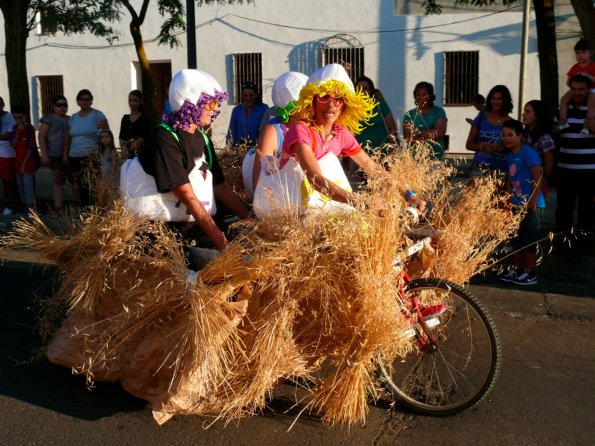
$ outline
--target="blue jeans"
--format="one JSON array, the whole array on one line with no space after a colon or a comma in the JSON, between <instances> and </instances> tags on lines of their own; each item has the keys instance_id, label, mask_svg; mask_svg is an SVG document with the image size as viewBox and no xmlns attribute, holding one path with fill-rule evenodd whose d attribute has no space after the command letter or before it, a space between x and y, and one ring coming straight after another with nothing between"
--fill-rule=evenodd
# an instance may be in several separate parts
<instances>
[{"instance_id":1,"label":"blue jeans","mask_svg":"<svg viewBox=\"0 0 595 446\"><path fill-rule=\"evenodd\" d=\"M16 176L17 184L20 196L22 202L28 206L34 206L36 201L35 190L35 175L31 173L25 173L23 174L17 174Z\"/></svg>"}]
</instances>

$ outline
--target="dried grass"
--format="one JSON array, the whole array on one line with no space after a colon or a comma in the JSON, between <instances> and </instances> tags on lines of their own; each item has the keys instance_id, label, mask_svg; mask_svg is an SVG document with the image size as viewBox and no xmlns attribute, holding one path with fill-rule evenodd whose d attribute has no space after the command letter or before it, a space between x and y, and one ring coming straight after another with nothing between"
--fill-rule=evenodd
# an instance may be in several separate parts
<instances>
[{"instance_id":1,"label":"dried grass","mask_svg":"<svg viewBox=\"0 0 595 446\"><path fill-rule=\"evenodd\" d=\"M224 253L200 272L196 284L189 282L180 245L162 224L135 221L119 204L83 215L79 223L62 234L54 234L37 219L20 222L15 232L3 239L10 249L23 248L37 250L47 262L56 263L65 273L55 300L69 308L69 316L49 347L52 359L86 375L90 383L93 379L120 380L128 391L152 402L156 419L161 424L175 414L210 414L227 421L262 411L272 390L282 378L310 378L318 374L326 357L324 377L306 396L305 408L321 415L328 424L351 424L365 419L369 397L377 395L374 371L377 352L389 361L414 347L400 334L408 325L396 296L401 278L393 260L408 242L399 184L404 184L435 204L427 223L437 231L435 243L437 260L428 262L419 275L444 277L463 284L489 263L489 251L513 232L520 217L512 217L501 209L502 198L494 194L494 180L486 180L470 190L450 182L451 170L429 160L422 149L413 156L403 152L383 158L391 170L383 180L371 181L351 214L301 216L287 212L266 220L242 222L241 234Z\"/></svg>"}]
</instances>

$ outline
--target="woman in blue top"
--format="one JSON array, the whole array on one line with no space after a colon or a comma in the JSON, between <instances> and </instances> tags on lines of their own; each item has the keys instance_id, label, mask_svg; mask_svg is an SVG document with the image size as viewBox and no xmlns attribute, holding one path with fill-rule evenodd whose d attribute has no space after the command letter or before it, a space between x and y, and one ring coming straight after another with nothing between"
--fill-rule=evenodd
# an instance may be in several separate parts
<instances>
[{"instance_id":1,"label":"woman in blue top","mask_svg":"<svg viewBox=\"0 0 595 446\"><path fill-rule=\"evenodd\" d=\"M483 171L496 173L504 177L506 169L506 161L505 156L508 151L502 144L502 125L506 120L510 119L509 114L514 110L510 90L505 85L496 85L490 91L487 97L485 111L480 112L472 122L466 144L468 150L475 152L472 168L470 174L471 178L481 176Z\"/></svg>"},{"instance_id":2,"label":"woman in blue top","mask_svg":"<svg viewBox=\"0 0 595 446\"><path fill-rule=\"evenodd\" d=\"M269 106L264 104L258 91L255 83L251 82L245 82L241 86L242 103L238 104L233 110L227 135L227 144L235 146L241 144L253 145L257 142L259 135L259 130L262 119Z\"/></svg>"},{"instance_id":3,"label":"woman in blue top","mask_svg":"<svg viewBox=\"0 0 595 446\"><path fill-rule=\"evenodd\" d=\"M93 96L89 90L84 89L78 92L76 99L81 110L69 118L63 156L63 163L68 166L73 176L75 187L78 191L80 204L83 207L91 204L91 187L89 183L88 166L92 165L93 158L97 151L97 137L99 129L109 129L107 117L99 110L92 108Z\"/></svg>"},{"instance_id":4,"label":"woman in blue top","mask_svg":"<svg viewBox=\"0 0 595 446\"><path fill-rule=\"evenodd\" d=\"M414 88L413 95L415 100L416 108L407 112L403 120L404 136L405 140L410 144L420 142L424 142L430 145L432 149L432 158L438 160L444 159L445 147L444 136L446 135L447 123L447 118L443 108L434 105L435 97L433 85L427 82L420 82Z\"/></svg>"}]
</instances>

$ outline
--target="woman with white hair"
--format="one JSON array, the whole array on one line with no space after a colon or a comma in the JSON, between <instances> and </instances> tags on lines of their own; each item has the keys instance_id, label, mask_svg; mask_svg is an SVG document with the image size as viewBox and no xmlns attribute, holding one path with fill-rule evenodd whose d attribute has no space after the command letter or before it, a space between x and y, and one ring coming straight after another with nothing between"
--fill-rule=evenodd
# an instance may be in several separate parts
<instances>
[{"instance_id":1,"label":"woman with white hair","mask_svg":"<svg viewBox=\"0 0 595 446\"><path fill-rule=\"evenodd\" d=\"M208 126L219 113L220 104L228 97L214 78L205 72L197 70L183 70L175 74L170 84L169 99L172 111L164 116L164 122L160 124L152 144L145 144L139 153L139 159L144 171L154 178L158 194L170 197L172 205L165 213L165 219L187 239L193 239L199 242L210 242L219 250L224 249L228 242L227 238L215 221L216 207L215 198L235 215L244 218L249 216L243 203L226 181L218 161L210 138L201 129Z\"/></svg>"},{"instance_id":2,"label":"woman with white hair","mask_svg":"<svg viewBox=\"0 0 595 446\"><path fill-rule=\"evenodd\" d=\"M297 121L297 115L292 114L298 99L301 90L308 80L307 75L297 72L286 72L276 79L272 88L272 98L276 116L269 120L262 128L256 147L249 150L244 159L242 167L243 180L247 191L252 196L257 185L260 176L262 160L269 156L279 157L281 153L282 143L290 125Z\"/></svg>"}]
</instances>

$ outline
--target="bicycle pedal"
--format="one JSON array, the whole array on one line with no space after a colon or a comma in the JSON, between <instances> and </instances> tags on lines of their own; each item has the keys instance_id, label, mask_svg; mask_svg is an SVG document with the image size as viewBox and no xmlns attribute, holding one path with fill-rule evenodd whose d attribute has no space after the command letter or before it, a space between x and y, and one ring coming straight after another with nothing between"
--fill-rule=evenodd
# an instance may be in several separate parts
<instances>
[{"instance_id":1,"label":"bicycle pedal","mask_svg":"<svg viewBox=\"0 0 595 446\"><path fill-rule=\"evenodd\" d=\"M419 323L415 323L414 325L407 329L402 332L402 336L405 338L411 338L417 336L418 332L417 328L418 324ZM428 328L432 328L440 324L440 320L439 317L435 317L425 321L426 324Z\"/></svg>"}]
</instances>

